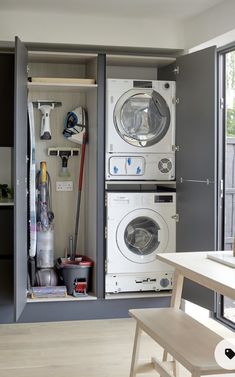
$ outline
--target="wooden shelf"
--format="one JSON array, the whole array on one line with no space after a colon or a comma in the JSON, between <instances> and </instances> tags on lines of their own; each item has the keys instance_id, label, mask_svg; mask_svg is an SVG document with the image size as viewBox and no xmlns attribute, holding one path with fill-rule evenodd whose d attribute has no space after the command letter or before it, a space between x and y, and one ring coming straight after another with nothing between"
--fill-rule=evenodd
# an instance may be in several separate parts
<instances>
[{"instance_id":1,"label":"wooden shelf","mask_svg":"<svg viewBox=\"0 0 235 377\"><path fill-rule=\"evenodd\" d=\"M75 84L69 83L43 83L29 82L28 85L29 90L38 91L44 90L51 91L73 91L84 92L94 90L96 90L98 86L97 84L81 84L73 83Z\"/></svg>"},{"instance_id":2,"label":"wooden shelf","mask_svg":"<svg viewBox=\"0 0 235 377\"><path fill-rule=\"evenodd\" d=\"M0 207L10 206L14 206L14 203L12 199L1 199L0 202Z\"/></svg>"},{"instance_id":3,"label":"wooden shelf","mask_svg":"<svg viewBox=\"0 0 235 377\"><path fill-rule=\"evenodd\" d=\"M29 51L29 62L38 63L46 63L67 64L85 64L92 60L97 58L97 54L87 53L82 53L64 52L42 51Z\"/></svg>"},{"instance_id":4,"label":"wooden shelf","mask_svg":"<svg viewBox=\"0 0 235 377\"><path fill-rule=\"evenodd\" d=\"M166 57L146 56L124 55L107 55L107 64L111 66L124 66L145 67L160 67L173 63L176 59L173 57Z\"/></svg>"},{"instance_id":5,"label":"wooden shelf","mask_svg":"<svg viewBox=\"0 0 235 377\"><path fill-rule=\"evenodd\" d=\"M65 297L58 297L52 298L54 297L44 298L37 298L31 299L33 298L27 298L27 303L34 303L53 302L60 302L79 301L93 301L97 300L97 297L91 294L86 295L88 296L84 296L74 297L70 295L68 295Z\"/></svg>"}]
</instances>

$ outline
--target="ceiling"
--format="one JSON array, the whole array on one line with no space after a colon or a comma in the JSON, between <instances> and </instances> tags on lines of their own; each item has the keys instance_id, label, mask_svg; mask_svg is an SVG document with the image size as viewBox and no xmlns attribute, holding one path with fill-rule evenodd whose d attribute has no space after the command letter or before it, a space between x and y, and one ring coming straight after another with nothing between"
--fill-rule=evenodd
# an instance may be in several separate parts
<instances>
[{"instance_id":1,"label":"ceiling","mask_svg":"<svg viewBox=\"0 0 235 377\"><path fill-rule=\"evenodd\" d=\"M183 21L204 12L220 3L226 3L227 0L0 0L0 10L21 11L25 12L29 11L38 12L67 13L77 13L93 16L111 16L137 18L157 18L169 18L179 21Z\"/></svg>"}]
</instances>

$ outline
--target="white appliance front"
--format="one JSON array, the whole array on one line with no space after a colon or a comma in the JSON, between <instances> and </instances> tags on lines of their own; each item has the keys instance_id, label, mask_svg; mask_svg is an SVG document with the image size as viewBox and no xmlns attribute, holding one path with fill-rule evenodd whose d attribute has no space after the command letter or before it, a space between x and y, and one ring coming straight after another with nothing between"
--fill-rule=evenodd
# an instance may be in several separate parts
<instances>
[{"instance_id":1,"label":"white appliance front","mask_svg":"<svg viewBox=\"0 0 235 377\"><path fill-rule=\"evenodd\" d=\"M122 193L116 192L107 192L107 241L106 274L106 292L109 292L114 280L119 287L119 291L128 291L128 287L133 286L133 284L128 284L128 276L136 285L136 291L141 290L151 290L157 286L155 290L159 290L160 286L155 282L162 280L166 273L172 274L173 270L171 267L161 262L156 259L156 254L166 252L175 252L176 224L174 216L176 212L176 200L174 192L167 193L131 192ZM171 289L167 285L164 289ZM139 275L139 279L135 277Z\"/></svg>"},{"instance_id":2,"label":"white appliance front","mask_svg":"<svg viewBox=\"0 0 235 377\"><path fill-rule=\"evenodd\" d=\"M155 179L159 180L164 179L168 180L175 178L174 164L175 126L175 82L169 81L151 81L137 80L107 79L107 86L106 137L106 179L130 179ZM158 166L159 161L164 158L171 161L171 168L166 172L162 173ZM137 164L137 169L132 169L130 175L127 169L128 164L124 170L122 165L126 165L124 159L133 161L134 168ZM115 164L115 172L112 168L114 158L123 160L119 164L122 168ZM134 160L142 158L142 164Z\"/></svg>"},{"instance_id":3,"label":"white appliance front","mask_svg":"<svg viewBox=\"0 0 235 377\"><path fill-rule=\"evenodd\" d=\"M169 153L167 154L142 154L144 155L136 154L137 155L106 154L106 180L159 180L163 181L168 180L175 180L175 153Z\"/></svg>"}]
</instances>

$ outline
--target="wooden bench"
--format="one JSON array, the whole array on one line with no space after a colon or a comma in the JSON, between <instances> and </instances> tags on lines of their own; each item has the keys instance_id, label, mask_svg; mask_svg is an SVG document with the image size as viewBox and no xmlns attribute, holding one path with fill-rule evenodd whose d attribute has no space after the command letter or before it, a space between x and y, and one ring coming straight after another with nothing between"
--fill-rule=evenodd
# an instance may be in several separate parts
<instances>
[{"instance_id":1,"label":"wooden bench","mask_svg":"<svg viewBox=\"0 0 235 377\"><path fill-rule=\"evenodd\" d=\"M226 370L220 367L216 362L214 356L214 351L216 346L223 338L218 335L185 313L181 310L173 308L161 308L157 309L133 309L128 312L136 321L136 329L131 366L130 377L135 377L137 373L145 372L139 362L139 350L141 337L140 337L142 330L146 333L164 349L164 356L163 361L153 358L149 365L159 373L161 377L172 377L176 376L176 363L177 361L185 367L191 373L192 377L199 377L205 375L226 374L235 372L235 370ZM175 361L167 362L167 352L171 355ZM149 369L147 364L145 369Z\"/></svg>"}]
</instances>

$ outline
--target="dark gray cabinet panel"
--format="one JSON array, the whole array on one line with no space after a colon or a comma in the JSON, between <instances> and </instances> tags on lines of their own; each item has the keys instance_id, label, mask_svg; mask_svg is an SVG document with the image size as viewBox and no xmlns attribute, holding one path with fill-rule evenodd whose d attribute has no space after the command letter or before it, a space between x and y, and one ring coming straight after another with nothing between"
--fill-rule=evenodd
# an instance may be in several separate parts
<instances>
[{"instance_id":1,"label":"dark gray cabinet panel","mask_svg":"<svg viewBox=\"0 0 235 377\"><path fill-rule=\"evenodd\" d=\"M216 55L215 48L213 47L196 53L180 57L177 61L179 72L177 76L177 96L179 100L177 107L177 119L176 144L179 145L179 152L176 152L176 166L177 188L178 197L177 202L177 208L180 218L177 228L177 251L208 250L212 250L216 248L216 133Z\"/></svg>"},{"instance_id":2,"label":"dark gray cabinet panel","mask_svg":"<svg viewBox=\"0 0 235 377\"><path fill-rule=\"evenodd\" d=\"M177 225L177 252L213 250L217 247L217 237L216 210L217 206L216 175L217 160L216 151L217 142L216 137L216 86L216 50L214 46L209 48L177 58L175 63L159 69L159 79L170 80L176 80L176 90L178 102L176 109L176 145L180 147L176 155L177 204L177 211L179 218ZM184 285L183 297L212 310L214 309L214 293L192 282L186 281Z\"/></svg>"},{"instance_id":3,"label":"dark gray cabinet panel","mask_svg":"<svg viewBox=\"0 0 235 377\"><path fill-rule=\"evenodd\" d=\"M104 187L105 175L105 160L104 156L105 152L105 99L104 95L105 91L106 69L105 62L105 55L99 53L98 58L98 104L97 141L98 150L97 159L97 254L96 289L96 293L98 297L104 297L104 263L105 255L104 257L105 243L104 239L105 217L105 213L104 208L105 204L104 197L105 185Z\"/></svg>"},{"instance_id":4,"label":"dark gray cabinet panel","mask_svg":"<svg viewBox=\"0 0 235 377\"><path fill-rule=\"evenodd\" d=\"M176 155L177 181L182 177L185 179L204 180L208 179L214 182L215 178L215 174L216 122L216 52L214 47L181 57L177 59L177 64L179 68L179 73L176 77L177 89L177 97L179 101L176 112L176 121L177 125L176 134L176 142L180 149Z\"/></svg>"},{"instance_id":5,"label":"dark gray cabinet panel","mask_svg":"<svg viewBox=\"0 0 235 377\"><path fill-rule=\"evenodd\" d=\"M177 87L177 96L179 100L177 107L177 119L176 144L180 147L176 155L177 199L177 211L180 219L177 225L177 251L193 251L212 250L216 249L217 230L216 225L216 178L216 63L216 49L212 47L201 51L178 58L176 63L179 68L179 73L176 77ZM196 284L186 283L183 297L213 310L213 292L204 289Z\"/></svg>"},{"instance_id":6,"label":"dark gray cabinet panel","mask_svg":"<svg viewBox=\"0 0 235 377\"><path fill-rule=\"evenodd\" d=\"M9 323L14 321L14 307L13 286L14 282L13 269L13 259L9 260L4 260L0 258L0 323Z\"/></svg>"},{"instance_id":7,"label":"dark gray cabinet panel","mask_svg":"<svg viewBox=\"0 0 235 377\"><path fill-rule=\"evenodd\" d=\"M13 146L14 136L14 54L5 54L1 53L0 56L0 103L1 123L2 129L1 127L0 144L1 147L9 147Z\"/></svg>"},{"instance_id":8,"label":"dark gray cabinet panel","mask_svg":"<svg viewBox=\"0 0 235 377\"><path fill-rule=\"evenodd\" d=\"M14 181L15 191L14 198L15 202L14 211L14 220L15 236L14 240L15 274L14 278L15 288L15 316L17 321L24 308L26 301L27 277L27 159L26 161L27 155L27 50L17 37L16 39L15 62L15 113L14 124L15 128L14 137L14 167L15 177Z\"/></svg>"}]
</instances>

